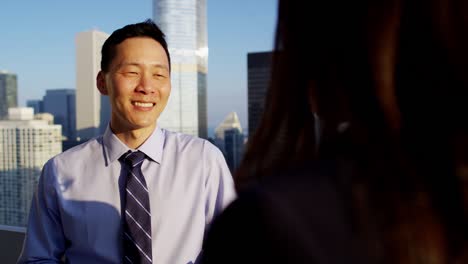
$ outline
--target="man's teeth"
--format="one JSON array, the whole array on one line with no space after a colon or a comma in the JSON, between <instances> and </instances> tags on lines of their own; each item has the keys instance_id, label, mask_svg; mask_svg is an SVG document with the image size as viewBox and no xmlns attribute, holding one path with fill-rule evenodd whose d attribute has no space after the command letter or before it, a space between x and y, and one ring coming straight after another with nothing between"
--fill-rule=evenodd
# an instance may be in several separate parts
<instances>
[{"instance_id":1,"label":"man's teeth","mask_svg":"<svg viewBox=\"0 0 468 264\"><path fill-rule=\"evenodd\" d=\"M136 106L143 107L152 107L153 105L153 103L148 103L138 102L134 102L135 107Z\"/></svg>"}]
</instances>

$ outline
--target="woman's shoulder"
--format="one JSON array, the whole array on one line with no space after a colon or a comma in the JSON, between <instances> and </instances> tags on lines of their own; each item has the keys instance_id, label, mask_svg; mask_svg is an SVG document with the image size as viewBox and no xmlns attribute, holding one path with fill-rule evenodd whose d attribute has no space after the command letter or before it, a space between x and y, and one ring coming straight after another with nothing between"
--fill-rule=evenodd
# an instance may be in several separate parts
<instances>
[{"instance_id":1,"label":"woman's shoulder","mask_svg":"<svg viewBox=\"0 0 468 264\"><path fill-rule=\"evenodd\" d=\"M236 248L242 248L241 252L249 252L255 255L261 263L310 263L323 261L327 263L353 263L350 257L351 253L352 228L348 217L345 203L335 184L335 168L329 164L314 164L280 172L265 178L262 182L239 193L238 199L231 204L214 223L212 233L218 237L217 241L235 241Z\"/></svg>"}]
</instances>

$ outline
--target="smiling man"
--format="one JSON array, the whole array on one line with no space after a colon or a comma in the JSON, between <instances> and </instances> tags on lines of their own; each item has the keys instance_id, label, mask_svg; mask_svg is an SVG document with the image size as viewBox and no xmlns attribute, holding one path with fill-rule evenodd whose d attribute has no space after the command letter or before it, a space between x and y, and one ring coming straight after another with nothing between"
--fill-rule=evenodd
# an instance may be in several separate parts
<instances>
[{"instance_id":1,"label":"smiling man","mask_svg":"<svg viewBox=\"0 0 468 264\"><path fill-rule=\"evenodd\" d=\"M25 241L19 263L49 262L94 263L195 263L200 253L204 235L213 217L221 212L235 197L232 178L221 152L206 140L166 130L158 126L157 120L167 103L171 89L170 72L170 58L164 34L150 19L141 23L128 25L115 31L106 41L102 48L101 70L97 76L97 87L102 94L109 96L112 110L111 120L104 135L88 141L49 160L44 167L32 204Z\"/></svg>"}]
</instances>

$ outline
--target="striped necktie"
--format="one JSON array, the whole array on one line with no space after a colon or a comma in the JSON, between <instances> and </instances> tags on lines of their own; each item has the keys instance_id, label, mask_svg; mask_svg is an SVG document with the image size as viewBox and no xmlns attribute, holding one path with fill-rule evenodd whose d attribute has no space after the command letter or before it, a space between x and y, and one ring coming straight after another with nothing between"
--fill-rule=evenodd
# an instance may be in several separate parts
<instances>
[{"instance_id":1,"label":"striped necktie","mask_svg":"<svg viewBox=\"0 0 468 264\"><path fill-rule=\"evenodd\" d=\"M140 151L133 152L129 151L120 158L128 171L127 175L125 195L126 199L124 205L125 212L125 217L123 225L123 259L124 263L152 263L151 228L151 216L149 198L147 186L141 170L141 166L146 156L145 154Z\"/></svg>"}]
</instances>

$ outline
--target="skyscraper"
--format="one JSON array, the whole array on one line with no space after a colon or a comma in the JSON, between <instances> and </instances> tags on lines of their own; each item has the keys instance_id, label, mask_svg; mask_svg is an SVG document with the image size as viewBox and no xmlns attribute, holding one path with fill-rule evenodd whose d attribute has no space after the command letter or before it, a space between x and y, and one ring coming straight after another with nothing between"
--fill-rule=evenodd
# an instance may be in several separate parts
<instances>
[{"instance_id":1,"label":"skyscraper","mask_svg":"<svg viewBox=\"0 0 468 264\"><path fill-rule=\"evenodd\" d=\"M252 135L259 125L260 119L263 113L266 93L269 84L272 53L270 52L258 52L254 53L248 53L247 63L248 65L248 121L249 137Z\"/></svg>"},{"instance_id":2,"label":"skyscraper","mask_svg":"<svg viewBox=\"0 0 468 264\"><path fill-rule=\"evenodd\" d=\"M103 32L92 30L93 31L81 32L76 35L76 124L77 136L82 139L89 139L100 134L102 129L108 123L110 116L108 98L100 95L96 87L96 76L100 69L101 53L101 49L103 44L109 35Z\"/></svg>"},{"instance_id":3,"label":"skyscraper","mask_svg":"<svg viewBox=\"0 0 468 264\"><path fill-rule=\"evenodd\" d=\"M54 123L62 126L62 135L69 139L74 140L76 137L76 102L75 89L54 89L52 90L46 90L46 94L43 98L43 112L49 113L54 116Z\"/></svg>"},{"instance_id":4,"label":"skyscraper","mask_svg":"<svg viewBox=\"0 0 468 264\"><path fill-rule=\"evenodd\" d=\"M6 71L0 71L0 120L7 118L8 114L8 108L17 106L17 75Z\"/></svg>"},{"instance_id":5,"label":"skyscraper","mask_svg":"<svg viewBox=\"0 0 468 264\"><path fill-rule=\"evenodd\" d=\"M47 120L33 120L33 108L9 108L9 116L7 120L0 121L0 225L19 226L25 226L33 194L39 178L41 169L47 160L61 152L61 129L60 125L50 125Z\"/></svg>"},{"instance_id":6,"label":"skyscraper","mask_svg":"<svg viewBox=\"0 0 468 264\"><path fill-rule=\"evenodd\" d=\"M242 160L243 155L244 151L244 140L245 138L243 133L236 128L232 128L225 131L224 136L224 141L225 155L226 161L231 171L233 171L238 168Z\"/></svg>"},{"instance_id":7,"label":"skyscraper","mask_svg":"<svg viewBox=\"0 0 468 264\"><path fill-rule=\"evenodd\" d=\"M208 53L207 34L206 11L206 0L187 0L183 1L175 0L153 0L153 6L154 10L153 15L154 20L165 34L171 58L171 69L172 91L166 108L158 120L158 124L167 129L205 138L207 137L207 75Z\"/></svg>"},{"instance_id":8,"label":"skyscraper","mask_svg":"<svg viewBox=\"0 0 468 264\"><path fill-rule=\"evenodd\" d=\"M242 129L240 121L236 112L230 112L218 126L216 127L215 132L215 137L217 138L224 139L224 135L225 131L231 129L235 129L239 130L240 133L242 133Z\"/></svg>"}]
</instances>

